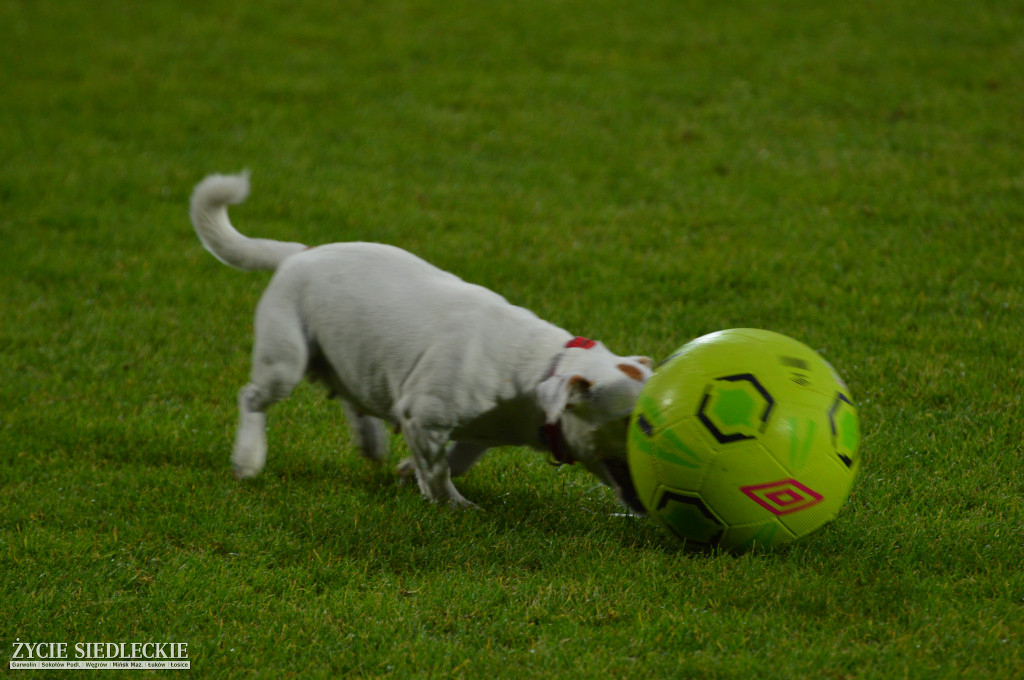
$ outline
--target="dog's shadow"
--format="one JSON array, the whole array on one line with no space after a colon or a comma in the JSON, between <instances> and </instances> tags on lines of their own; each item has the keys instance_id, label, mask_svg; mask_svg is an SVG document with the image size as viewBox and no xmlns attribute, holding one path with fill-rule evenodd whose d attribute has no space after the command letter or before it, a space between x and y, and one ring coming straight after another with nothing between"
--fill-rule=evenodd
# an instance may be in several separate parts
<instances>
[{"instance_id":1,"label":"dog's shadow","mask_svg":"<svg viewBox=\"0 0 1024 680\"><path fill-rule=\"evenodd\" d=\"M612 491L578 470L557 470L554 474L567 476L538 483L536 476L522 475L513 470L505 474L485 469L474 470L455 481L461 492L477 505L473 508L451 508L432 504L422 498L415 482L399 484L391 473L383 469L350 482L360 486L360 494L392 506L391 518L401 526L387 528L386 533L397 539L396 533L413 543L427 541L432 547L420 567L450 565L453 555L458 559L475 554L482 561L508 560L513 563L533 562L550 567L564 561L577 559L574 551L606 545L609 550L653 550L661 552L677 552L681 546L666 536L651 519L631 513L617 502Z\"/></svg>"}]
</instances>

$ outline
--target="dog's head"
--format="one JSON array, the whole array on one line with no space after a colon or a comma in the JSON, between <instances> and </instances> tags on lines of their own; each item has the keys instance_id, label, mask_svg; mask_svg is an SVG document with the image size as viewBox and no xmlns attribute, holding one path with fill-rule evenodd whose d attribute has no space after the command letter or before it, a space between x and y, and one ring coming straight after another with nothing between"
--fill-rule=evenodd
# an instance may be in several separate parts
<instances>
[{"instance_id":1,"label":"dog's head","mask_svg":"<svg viewBox=\"0 0 1024 680\"><path fill-rule=\"evenodd\" d=\"M556 432L551 436L562 440L550 442L553 450L564 445L567 462L578 462L604 483L612 488L624 505L636 512L643 513L643 508L639 501L628 470L626 442L630 415L642 388L651 374L652 359L639 356L619 357L599 343L588 341L586 346L570 346L557 357L552 374L538 386L537 395L548 427Z\"/></svg>"}]
</instances>

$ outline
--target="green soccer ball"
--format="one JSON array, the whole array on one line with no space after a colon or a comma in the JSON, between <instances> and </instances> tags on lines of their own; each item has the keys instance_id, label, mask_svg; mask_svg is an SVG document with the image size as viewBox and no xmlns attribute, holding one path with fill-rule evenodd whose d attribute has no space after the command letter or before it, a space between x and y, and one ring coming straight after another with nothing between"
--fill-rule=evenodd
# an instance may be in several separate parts
<instances>
[{"instance_id":1,"label":"green soccer ball","mask_svg":"<svg viewBox=\"0 0 1024 680\"><path fill-rule=\"evenodd\" d=\"M650 516L687 544L712 545L735 551L778 547L811 533L835 518L848 498L859 467L859 420L849 389L831 366L809 347L786 336L765 330L733 329L705 335L681 347L658 367L644 388L631 417L628 438L628 464L639 497Z\"/></svg>"}]
</instances>

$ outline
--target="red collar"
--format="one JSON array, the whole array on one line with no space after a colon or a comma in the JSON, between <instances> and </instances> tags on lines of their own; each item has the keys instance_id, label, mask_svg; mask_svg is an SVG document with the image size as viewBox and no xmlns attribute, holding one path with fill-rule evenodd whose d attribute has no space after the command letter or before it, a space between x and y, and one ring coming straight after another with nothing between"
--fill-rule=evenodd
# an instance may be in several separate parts
<instances>
[{"instance_id":1,"label":"red collar","mask_svg":"<svg viewBox=\"0 0 1024 680\"><path fill-rule=\"evenodd\" d=\"M590 349L596 345L596 341L580 336L576 336L570 340L565 344L565 348L575 348Z\"/></svg>"},{"instance_id":2,"label":"red collar","mask_svg":"<svg viewBox=\"0 0 1024 680\"><path fill-rule=\"evenodd\" d=\"M576 462L568 450L560 420L553 423L542 425L539 432L541 442L552 455L554 465L571 465ZM565 344L565 348L573 348L590 349L597 345L596 341L577 335ZM555 363L552 367L551 373L553 374L557 365L557 358Z\"/></svg>"}]
</instances>

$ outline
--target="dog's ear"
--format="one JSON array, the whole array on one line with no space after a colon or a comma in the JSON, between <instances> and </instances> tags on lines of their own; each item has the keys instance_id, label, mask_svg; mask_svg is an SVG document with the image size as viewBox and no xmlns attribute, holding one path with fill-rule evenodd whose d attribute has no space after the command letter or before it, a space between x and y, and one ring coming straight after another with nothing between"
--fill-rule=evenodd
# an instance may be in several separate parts
<instances>
[{"instance_id":1,"label":"dog's ear","mask_svg":"<svg viewBox=\"0 0 1024 680\"><path fill-rule=\"evenodd\" d=\"M564 411L580 401L587 398L592 385L591 381L578 374L572 375L555 375L543 381L537 388L537 394L540 405L545 414L546 424L553 424L557 422Z\"/></svg>"},{"instance_id":2,"label":"dog's ear","mask_svg":"<svg viewBox=\"0 0 1024 680\"><path fill-rule=\"evenodd\" d=\"M627 358L647 367L648 368L653 368L653 361L650 357L642 356L631 356Z\"/></svg>"}]
</instances>

